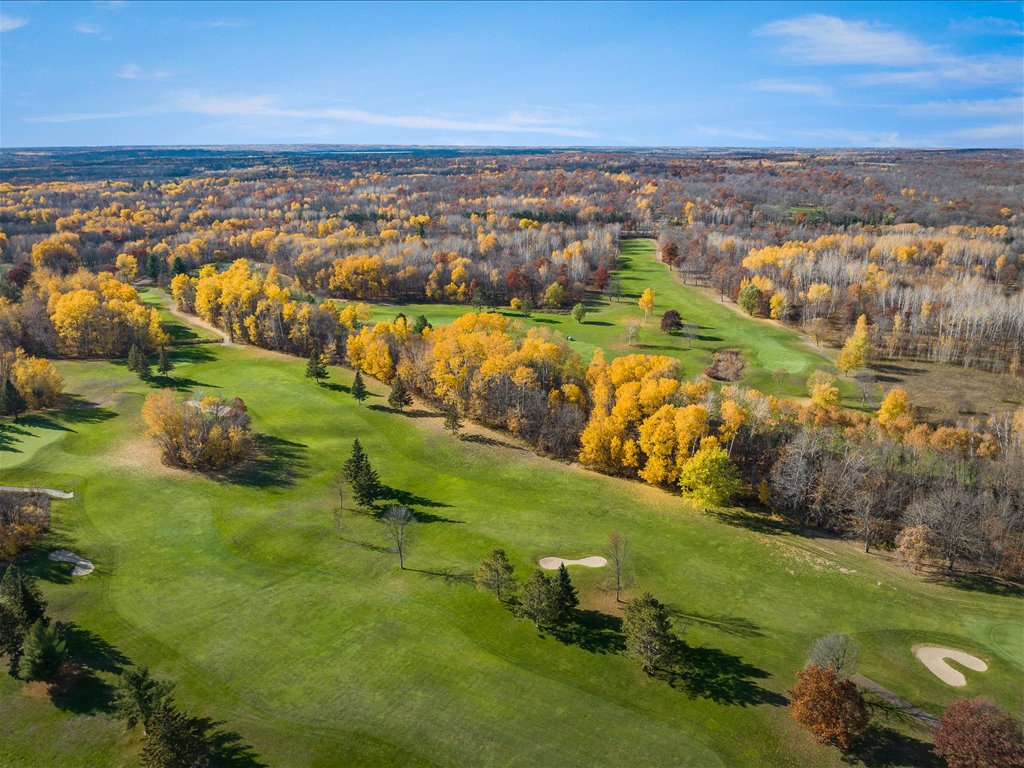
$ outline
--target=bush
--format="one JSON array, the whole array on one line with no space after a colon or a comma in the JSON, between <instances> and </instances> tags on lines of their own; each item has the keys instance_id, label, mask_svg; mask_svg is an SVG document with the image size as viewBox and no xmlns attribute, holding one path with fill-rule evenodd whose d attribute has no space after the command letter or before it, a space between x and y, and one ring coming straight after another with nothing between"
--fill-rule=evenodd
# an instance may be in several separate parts
<instances>
[{"instance_id":1,"label":"bush","mask_svg":"<svg viewBox=\"0 0 1024 768\"><path fill-rule=\"evenodd\" d=\"M934 736L934 752L945 760L950 768L1018 768L1024 764L1024 742L1020 725L1013 717L984 698L957 700L948 707Z\"/></svg>"},{"instance_id":2,"label":"bush","mask_svg":"<svg viewBox=\"0 0 1024 768\"><path fill-rule=\"evenodd\" d=\"M705 374L711 378L723 381L736 381L741 378L744 365L741 353L737 350L720 350L713 353L712 364L705 369Z\"/></svg>"},{"instance_id":3,"label":"bush","mask_svg":"<svg viewBox=\"0 0 1024 768\"><path fill-rule=\"evenodd\" d=\"M212 397L197 401L180 402L171 390L164 389L147 396L141 413L150 433L161 446L165 461L173 465L192 469L209 470L220 470L232 467L251 457L255 453L256 441L249 425L250 419L244 402L237 398L231 402Z\"/></svg>"}]
</instances>

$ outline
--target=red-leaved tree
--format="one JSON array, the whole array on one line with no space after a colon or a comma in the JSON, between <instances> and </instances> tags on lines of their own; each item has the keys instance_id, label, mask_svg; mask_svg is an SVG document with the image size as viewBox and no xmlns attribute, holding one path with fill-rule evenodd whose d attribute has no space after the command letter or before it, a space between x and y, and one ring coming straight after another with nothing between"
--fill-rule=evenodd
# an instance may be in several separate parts
<instances>
[{"instance_id":1,"label":"red-leaved tree","mask_svg":"<svg viewBox=\"0 0 1024 768\"><path fill-rule=\"evenodd\" d=\"M1024 737L1019 723L1010 715L985 698L955 700L946 710L934 737L934 752L945 760L950 768L1019 768L1024 765Z\"/></svg>"},{"instance_id":2,"label":"red-leaved tree","mask_svg":"<svg viewBox=\"0 0 1024 768\"><path fill-rule=\"evenodd\" d=\"M787 693L790 697L790 714L802 726L810 731L818 742L834 744L844 750L849 749L865 732L869 719L864 699L854 683L847 679L840 678L832 668L822 668L814 663L797 672L797 684Z\"/></svg>"}]
</instances>

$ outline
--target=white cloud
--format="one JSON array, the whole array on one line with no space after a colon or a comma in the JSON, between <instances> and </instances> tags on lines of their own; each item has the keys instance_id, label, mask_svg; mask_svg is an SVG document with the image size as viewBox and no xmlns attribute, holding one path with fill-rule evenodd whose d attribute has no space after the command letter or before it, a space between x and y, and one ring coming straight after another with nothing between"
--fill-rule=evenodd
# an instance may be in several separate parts
<instances>
[{"instance_id":1,"label":"white cloud","mask_svg":"<svg viewBox=\"0 0 1024 768\"><path fill-rule=\"evenodd\" d=\"M80 22L73 25L73 30L80 33L93 35L102 33L102 30L98 25L88 22Z\"/></svg>"},{"instance_id":2,"label":"white cloud","mask_svg":"<svg viewBox=\"0 0 1024 768\"><path fill-rule=\"evenodd\" d=\"M755 30L755 35L785 38L782 50L793 59L811 64L865 64L905 66L924 61L936 55L936 50L903 33L863 21L848 21L837 17L817 14L772 22Z\"/></svg>"},{"instance_id":3,"label":"white cloud","mask_svg":"<svg viewBox=\"0 0 1024 768\"><path fill-rule=\"evenodd\" d=\"M951 135L961 138L989 141L1008 140L1013 142L1013 146L1019 147L1024 146L1024 126L1019 122L1005 123L974 127L953 132Z\"/></svg>"},{"instance_id":4,"label":"white cloud","mask_svg":"<svg viewBox=\"0 0 1024 768\"><path fill-rule=\"evenodd\" d=\"M132 80L156 80L165 79L171 75L168 72L159 70L148 71L144 70L136 65L131 63L124 66L116 75L118 78Z\"/></svg>"},{"instance_id":5,"label":"white cloud","mask_svg":"<svg viewBox=\"0 0 1024 768\"><path fill-rule=\"evenodd\" d=\"M957 117L1014 115L1020 117L1024 124L1024 97L1018 96L996 99L972 100L952 100L905 105L899 109L908 114L922 116L950 116Z\"/></svg>"},{"instance_id":6,"label":"white cloud","mask_svg":"<svg viewBox=\"0 0 1024 768\"><path fill-rule=\"evenodd\" d=\"M999 36L1024 36L1024 31L1020 22L1011 19L991 17L969 17L964 19L954 20L950 23L950 30L978 35Z\"/></svg>"},{"instance_id":7,"label":"white cloud","mask_svg":"<svg viewBox=\"0 0 1024 768\"><path fill-rule=\"evenodd\" d=\"M842 128L826 128L824 129L794 130L791 135L817 140L822 142L821 146L834 146L845 145L859 147L869 147L892 148L920 146L926 146L930 143L925 141L909 140L900 136L896 131L873 131L853 130Z\"/></svg>"},{"instance_id":8,"label":"white cloud","mask_svg":"<svg viewBox=\"0 0 1024 768\"><path fill-rule=\"evenodd\" d=\"M811 96L822 98L831 98L834 94L833 88L828 85L814 82L798 81L779 79L765 79L752 83L752 87L759 91L777 93L786 93Z\"/></svg>"},{"instance_id":9,"label":"white cloud","mask_svg":"<svg viewBox=\"0 0 1024 768\"><path fill-rule=\"evenodd\" d=\"M243 22L231 20L220 19L203 22L198 22L191 25L194 28L198 29L207 28L211 29L224 28L236 28L244 26Z\"/></svg>"},{"instance_id":10,"label":"white cloud","mask_svg":"<svg viewBox=\"0 0 1024 768\"><path fill-rule=\"evenodd\" d=\"M277 119L318 121L318 131L324 122L351 123L395 128L484 133L539 134L593 139L597 135L570 121L569 116L553 110L535 109L531 111L513 110L492 119L472 119L419 115L393 115L352 108L295 108L279 106L276 100L266 95L233 97L214 96L191 91L170 94L163 104L131 111L86 113L63 113L26 118L29 123L59 123L114 119L157 114L186 114L253 119ZM295 125L294 130L304 130L307 126Z\"/></svg>"},{"instance_id":11,"label":"white cloud","mask_svg":"<svg viewBox=\"0 0 1024 768\"><path fill-rule=\"evenodd\" d=\"M702 135L726 139L735 139L747 141L766 142L771 140L770 137L760 132L746 129L735 129L701 125L696 125L694 128L696 132Z\"/></svg>"},{"instance_id":12,"label":"white cloud","mask_svg":"<svg viewBox=\"0 0 1024 768\"><path fill-rule=\"evenodd\" d=\"M1018 84L1024 72L1024 64L1020 57L1000 55L957 56L937 46L927 44L913 36L875 23L847 20L832 16L814 14L769 23L754 31L755 35L781 38L781 52L797 63L809 65L839 65L896 68L863 73L854 77L854 82L864 85L903 85L921 87L934 87L945 83L974 84Z\"/></svg>"},{"instance_id":13,"label":"white cloud","mask_svg":"<svg viewBox=\"0 0 1024 768\"><path fill-rule=\"evenodd\" d=\"M5 14L0 14L0 32L6 32L14 30L24 26L28 23L28 19L9 16Z\"/></svg>"}]
</instances>

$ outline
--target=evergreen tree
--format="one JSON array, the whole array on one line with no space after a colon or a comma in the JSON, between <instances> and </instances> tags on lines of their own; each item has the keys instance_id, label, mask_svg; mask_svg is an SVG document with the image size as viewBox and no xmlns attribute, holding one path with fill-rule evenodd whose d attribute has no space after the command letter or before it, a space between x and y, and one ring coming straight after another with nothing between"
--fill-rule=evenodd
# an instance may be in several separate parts
<instances>
[{"instance_id":1,"label":"evergreen tree","mask_svg":"<svg viewBox=\"0 0 1024 768\"><path fill-rule=\"evenodd\" d=\"M387 401L391 407L397 410L401 410L412 404L412 396L406 388L401 377L396 377Z\"/></svg>"},{"instance_id":2,"label":"evergreen tree","mask_svg":"<svg viewBox=\"0 0 1024 768\"><path fill-rule=\"evenodd\" d=\"M46 603L38 586L33 578L25 574L15 566L11 565L7 569L3 577L0 581L0 605L4 606L22 629L27 629L46 615Z\"/></svg>"},{"instance_id":3,"label":"evergreen tree","mask_svg":"<svg viewBox=\"0 0 1024 768\"><path fill-rule=\"evenodd\" d=\"M459 416L458 408L453 404L446 409L444 423L444 428L454 436L458 434L463 426Z\"/></svg>"},{"instance_id":4,"label":"evergreen tree","mask_svg":"<svg viewBox=\"0 0 1024 768\"><path fill-rule=\"evenodd\" d=\"M424 330L432 327L425 315L421 314L416 317L413 326L413 332L418 335L422 334Z\"/></svg>"},{"instance_id":5,"label":"evergreen tree","mask_svg":"<svg viewBox=\"0 0 1024 768\"><path fill-rule=\"evenodd\" d=\"M350 391L352 395L357 401L361 403L367 398L368 394L367 390L365 386L361 372L357 370Z\"/></svg>"},{"instance_id":6,"label":"evergreen tree","mask_svg":"<svg viewBox=\"0 0 1024 768\"><path fill-rule=\"evenodd\" d=\"M521 589L518 608L519 615L532 621L538 628L551 625L557 621L557 612L554 589L551 579L537 569Z\"/></svg>"},{"instance_id":7,"label":"evergreen tree","mask_svg":"<svg viewBox=\"0 0 1024 768\"><path fill-rule=\"evenodd\" d=\"M194 721L171 705L165 705L154 712L149 721L148 732L141 754L141 763L144 768L197 768L208 765L208 747L206 740Z\"/></svg>"},{"instance_id":8,"label":"evergreen tree","mask_svg":"<svg viewBox=\"0 0 1024 768\"><path fill-rule=\"evenodd\" d=\"M150 364L146 355L138 344L133 344L130 349L128 354L127 363L128 370L136 373L143 379L148 378L150 374Z\"/></svg>"},{"instance_id":9,"label":"evergreen tree","mask_svg":"<svg viewBox=\"0 0 1024 768\"><path fill-rule=\"evenodd\" d=\"M168 705L174 684L168 681L157 680L151 677L148 667L142 666L124 671L120 676L116 686L113 703L116 715L126 722L126 726L130 728L138 724L143 725L143 733L146 733L147 725L154 714Z\"/></svg>"},{"instance_id":10,"label":"evergreen tree","mask_svg":"<svg viewBox=\"0 0 1024 768\"><path fill-rule=\"evenodd\" d=\"M18 672L21 679L28 681L52 679L67 656L66 644L57 631L46 619L40 619L32 624L25 636L20 657L18 661Z\"/></svg>"},{"instance_id":11,"label":"evergreen tree","mask_svg":"<svg viewBox=\"0 0 1024 768\"><path fill-rule=\"evenodd\" d=\"M328 374L327 366L320 352L314 348L311 353L306 366L305 373L305 378L312 378L319 384L322 380L327 378Z\"/></svg>"},{"instance_id":12,"label":"evergreen tree","mask_svg":"<svg viewBox=\"0 0 1024 768\"><path fill-rule=\"evenodd\" d=\"M508 559L504 549L494 549L479 567L474 577L476 584L481 588L492 592L500 601L504 602L511 598L514 592L515 586L514 566Z\"/></svg>"},{"instance_id":13,"label":"evergreen tree","mask_svg":"<svg viewBox=\"0 0 1024 768\"><path fill-rule=\"evenodd\" d=\"M367 456L357 438L353 444L353 449L350 456L343 465L343 470L348 478L357 502L364 507L369 507L381 496L383 489L377 474L370 464Z\"/></svg>"},{"instance_id":14,"label":"evergreen tree","mask_svg":"<svg viewBox=\"0 0 1024 768\"><path fill-rule=\"evenodd\" d=\"M167 353L166 347L160 346L159 353L158 365L157 367L160 374L165 376L173 369Z\"/></svg>"},{"instance_id":15,"label":"evergreen tree","mask_svg":"<svg viewBox=\"0 0 1024 768\"><path fill-rule=\"evenodd\" d=\"M24 412L27 406L26 400L16 387L10 378L6 378L0 388L0 414L5 415L13 415L16 422L20 415Z\"/></svg>"},{"instance_id":16,"label":"evergreen tree","mask_svg":"<svg viewBox=\"0 0 1024 768\"><path fill-rule=\"evenodd\" d=\"M559 566L553 582L554 609L557 623L562 624L568 623L571 619L575 610L579 604L577 591L572 582L564 563Z\"/></svg>"},{"instance_id":17,"label":"evergreen tree","mask_svg":"<svg viewBox=\"0 0 1024 768\"><path fill-rule=\"evenodd\" d=\"M645 671L650 673L670 658L672 640L671 624L666 607L649 593L645 593L627 604L623 616L623 627L627 655L639 659Z\"/></svg>"}]
</instances>

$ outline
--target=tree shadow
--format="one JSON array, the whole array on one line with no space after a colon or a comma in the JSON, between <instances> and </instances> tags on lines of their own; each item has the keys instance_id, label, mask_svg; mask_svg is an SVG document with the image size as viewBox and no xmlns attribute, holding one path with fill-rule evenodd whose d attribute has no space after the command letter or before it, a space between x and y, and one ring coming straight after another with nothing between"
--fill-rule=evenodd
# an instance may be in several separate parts
<instances>
[{"instance_id":1,"label":"tree shadow","mask_svg":"<svg viewBox=\"0 0 1024 768\"><path fill-rule=\"evenodd\" d=\"M696 336L696 340L705 341L715 342L722 341L721 337L714 336L701 334Z\"/></svg>"},{"instance_id":2,"label":"tree shadow","mask_svg":"<svg viewBox=\"0 0 1024 768\"><path fill-rule=\"evenodd\" d=\"M117 412L77 395L63 395L61 402L61 419L67 422L89 424L102 422L118 416ZM53 428L63 429L67 431L75 431L63 426L54 426Z\"/></svg>"},{"instance_id":3,"label":"tree shadow","mask_svg":"<svg viewBox=\"0 0 1024 768\"><path fill-rule=\"evenodd\" d=\"M473 575L469 573L458 571L452 568L447 568L439 570L431 570L415 568L406 566L405 570L429 575L441 577L447 583L473 583Z\"/></svg>"},{"instance_id":4,"label":"tree shadow","mask_svg":"<svg viewBox=\"0 0 1024 768\"><path fill-rule=\"evenodd\" d=\"M575 610L572 622L565 626L547 630L548 633L564 644L570 644L592 653L606 654L623 652L625 648L621 618L593 610Z\"/></svg>"},{"instance_id":5,"label":"tree shadow","mask_svg":"<svg viewBox=\"0 0 1024 768\"><path fill-rule=\"evenodd\" d=\"M727 525L741 528L768 535L779 535L789 533L797 533L796 529L784 521L760 514L743 511L739 512L725 512L707 509L705 513Z\"/></svg>"},{"instance_id":6,"label":"tree shadow","mask_svg":"<svg viewBox=\"0 0 1024 768\"><path fill-rule=\"evenodd\" d=\"M190 721L192 726L205 742L209 759L209 765L219 768L267 768L267 764L263 763L252 747L244 741L240 734L224 728L225 723L205 717L191 717Z\"/></svg>"},{"instance_id":7,"label":"tree shadow","mask_svg":"<svg viewBox=\"0 0 1024 768\"><path fill-rule=\"evenodd\" d=\"M148 382L160 388L164 388L173 389L179 391L191 390L199 388L204 389L220 389L219 385L200 382L190 378L186 377L158 374L149 376Z\"/></svg>"},{"instance_id":8,"label":"tree shadow","mask_svg":"<svg viewBox=\"0 0 1024 768\"><path fill-rule=\"evenodd\" d=\"M583 325L589 326L610 327L614 324L606 321L594 320L585 320Z\"/></svg>"},{"instance_id":9,"label":"tree shadow","mask_svg":"<svg viewBox=\"0 0 1024 768\"><path fill-rule=\"evenodd\" d=\"M306 476L308 464L306 453L309 447L304 444L265 434L260 434L256 436L257 448L257 455L237 470L224 475L224 479L239 485L258 488L285 488L293 486L298 479Z\"/></svg>"},{"instance_id":10,"label":"tree shadow","mask_svg":"<svg viewBox=\"0 0 1024 768\"><path fill-rule=\"evenodd\" d=\"M445 414L439 412L422 409L411 409L407 410L392 408L393 407L377 404L371 404L368 409L379 412L405 416L411 418L434 418L441 417Z\"/></svg>"},{"instance_id":11,"label":"tree shadow","mask_svg":"<svg viewBox=\"0 0 1024 768\"><path fill-rule=\"evenodd\" d=\"M351 387L329 381L325 381L320 384L320 386L331 391L339 392L349 394L351 393Z\"/></svg>"},{"instance_id":12,"label":"tree shadow","mask_svg":"<svg viewBox=\"0 0 1024 768\"><path fill-rule=\"evenodd\" d=\"M495 447L501 447L516 450L525 450L521 447L483 435L475 434L464 434L459 436L459 439L465 442Z\"/></svg>"},{"instance_id":13,"label":"tree shadow","mask_svg":"<svg viewBox=\"0 0 1024 768\"><path fill-rule=\"evenodd\" d=\"M411 507L423 507L444 508L452 506L442 502L438 502L416 494L384 485L381 491L381 498L391 500L401 505ZM427 513L417 512L417 520Z\"/></svg>"},{"instance_id":14,"label":"tree shadow","mask_svg":"<svg viewBox=\"0 0 1024 768\"><path fill-rule=\"evenodd\" d=\"M206 347L213 346L222 346L220 340L197 340L195 341L168 346L172 352L171 359L172 363L176 364L181 363L199 363L212 361L216 356Z\"/></svg>"},{"instance_id":15,"label":"tree shadow","mask_svg":"<svg viewBox=\"0 0 1024 768\"><path fill-rule=\"evenodd\" d=\"M929 582L949 585L961 590L970 591L1009 597L1024 597L1024 585L984 574L971 574L943 571L937 571L926 578Z\"/></svg>"},{"instance_id":16,"label":"tree shadow","mask_svg":"<svg viewBox=\"0 0 1024 768\"><path fill-rule=\"evenodd\" d=\"M21 422L5 421L7 422L0 422L0 452L21 453L22 451L15 447L20 438L25 437L31 434L29 430L25 429Z\"/></svg>"},{"instance_id":17,"label":"tree shadow","mask_svg":"<svg viewBox=\"0 0 1024 768\"><path fill-rule=\"evenodd\" d=\"M391 552L391 548L377 544L349 538L339 535L340 540L377 553L386 553Z\"/></svg>"},{"instance_id":18,"label":"tree shadow","mask_svg":"<svg viewBox=\"0 0 1024 768\"><path fill-rule=\"evenodd\" d=\"M676 638L672 652L673 663L669 668L660 671L672 687L678 689L695 698L705 698L720 704L746 706L766 704L783 707L787 702L786 698L757 684L756 680L770 678L769 673L744 661L740 657L714 648L692 646Z\"/></svg>"},{"instance_id":19,"label":"tree shadow","mask_svg":"<svg viewBox=\"0 0 1024 768\"><path fill-rule=\"evenodd\" d=\"M72 622L60 622L60 631L67 644L68 656L72 661L65 665L49 688L51 701L59 709L77 714L102 713L111 713L115 687L99 677L97 671L117 675L130 663L124 654L97 634Z\"/></svg>"},{"instance_id":20,"label":"tree shadow","mask_svg":"<svg viewBox=\"0 0 1024 768\"><path fill-rule=\"evenodd\" d=\"M535 323L544 324L559 324L562 322L556 319L537 317L531 317L530 320Z\"/></svg>"},{"instance_id":21,"label":"tree shadow","mask_svg":"<svg viewBox=\"0 0 1024 768\"><path fill-rule=\"evenodd\" d=\"M681 610L670 608L670 613L686 622L691 622L715 629L727 634L739 637L750 638L765 637L761 631L759 625L741 617L730 616L723 614L703 614L696 612L685 612Z\"/></svg>"},{"instance_id":22,"label":"tree shadow","mask_svg":"<svg viewBox=\"0 0 1024 768\"><path fill-rule=\"evenodd\" d=\"M861 740L843 757L843 761L849 763L862 763L869 768L896 768L900 766L914 766L918 768L942 768L946 763L933 753L930 744L899 732L891 728L871 723Z\"/></svg>"}]
</instances>

